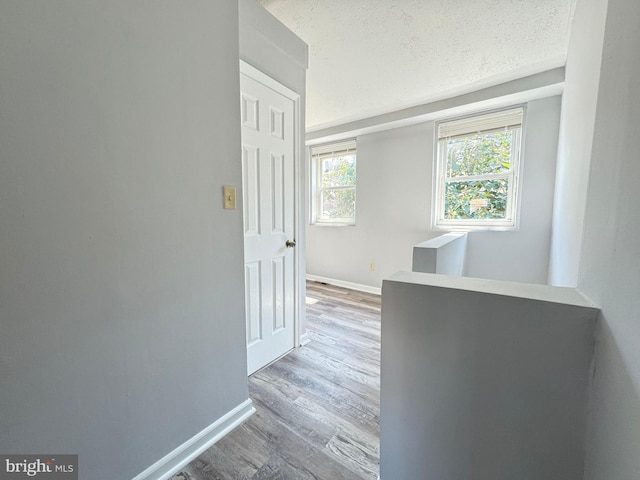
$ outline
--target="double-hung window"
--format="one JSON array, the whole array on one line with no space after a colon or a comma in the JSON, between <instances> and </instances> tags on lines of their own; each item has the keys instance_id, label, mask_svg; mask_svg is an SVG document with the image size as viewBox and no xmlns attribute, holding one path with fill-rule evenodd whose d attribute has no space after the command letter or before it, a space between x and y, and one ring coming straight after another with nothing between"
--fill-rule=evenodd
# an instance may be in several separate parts
<instances>
[{"instance_id":1,"label":"double-hung window","mask_svg":"<svg viewBox=\"0 0 640 480\"><path fill-rule=\"evenodd\" d=\"M437 123L437 167L434 204L434 225L443 228L512 228L517 226L517 208L522 129L524 106L470 117L441 122Z\"/></svg>"},{"instance_id":2,"label":"double-hung window","mask_svg":"<svg viewBox=\"0 0 640 480\"><path fill-rule=\"evenodd\" d=\"M356 204L356 144L354 140L311 147L312 173L312 222L320 224L343 224L350 225L355 224Z\"/></svg>"}]
</instances>

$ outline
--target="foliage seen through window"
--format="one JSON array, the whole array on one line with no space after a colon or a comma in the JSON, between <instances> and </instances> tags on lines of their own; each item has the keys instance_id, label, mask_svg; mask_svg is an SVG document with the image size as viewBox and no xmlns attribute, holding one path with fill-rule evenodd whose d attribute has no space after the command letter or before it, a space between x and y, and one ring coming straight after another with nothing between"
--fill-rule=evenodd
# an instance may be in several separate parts
<instances>
[{"instance_id":1,"label":"foliage seen through window","mask_svg":"<svg viewBox=\"0 0 640 480\"><path fill-rule=\"evenodd\" d=\"M511 167L511 151L512 131L479 135L448 141L447 150L447 177L445 195L445 219L505 219L507 212L507 205L509 185L509 178L500 178L471 181L455 181L456 177L467 177L479 175L508 173Z\"/></svg>"},{"instance_id":2,"label":"foliage seen through window","mask_svg":"<svg viewBox=\"0 0 640 480\"><path fill-rule=\"evenodd\" d=\"M314 201L315 207L314 218L317 223L350 224L355 223L356 205L356 148L354 140L316 147L312 147L312 158L314 162L315 176L315 190Z\"/></svg>"},{"instance_id":3,"label":"foliage seen through window","mask_svg":"<svg viewBox=\"0 0 640 480\"><path fill-rule=\"evenodd\" d=\"M435 203L438 207L436 224L444 226L505 226L510 227L515 225L515 209L517 181L523 108L509 110L441 123L438 128L438 180Z\"/></svg>"}]
</instances>

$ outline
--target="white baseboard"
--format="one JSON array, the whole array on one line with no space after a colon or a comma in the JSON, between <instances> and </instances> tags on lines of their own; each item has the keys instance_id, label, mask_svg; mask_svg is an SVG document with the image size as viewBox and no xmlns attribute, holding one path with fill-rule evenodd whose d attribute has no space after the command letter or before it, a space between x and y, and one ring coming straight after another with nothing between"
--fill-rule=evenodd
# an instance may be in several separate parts
<instances>
[{"instance_id":1,"label":"white baseboard","mask_svg":"<svg viewBox=\"0 0 640 480\"><path fill-rule=\"evenodd\" d=\"M166 480L176 473L211 446L250 417L256 411L251 400L246 400L177 448L131 480Z\"/></svg>"},{"instance_id":2,"label":"white baseboard","mask_svg":"<svg viewBox=\"0 0 640 480\"><path fill-rule=\"evenodd\" d=\"M307 344L311 341L311 338L308 332L306 332L300 336L300 346L303 346Z\"/></svg>"},{"instance_id":3,"label":"white baseboard","mask_svg":"<svg viewBox=\"0 0 640 480\"><path fill-rule=\"evenodd\" d=\"M319 282L350 289L353 290L380 295L381 295L381 288L344 281L330 278L307 274L305 279L312 281Z\"/></svg>"}]
</instances>

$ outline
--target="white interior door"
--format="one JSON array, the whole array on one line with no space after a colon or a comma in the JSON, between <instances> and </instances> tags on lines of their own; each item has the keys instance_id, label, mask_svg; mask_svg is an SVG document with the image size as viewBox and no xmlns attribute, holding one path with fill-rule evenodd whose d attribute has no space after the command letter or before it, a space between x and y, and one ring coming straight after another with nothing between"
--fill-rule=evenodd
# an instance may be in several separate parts
<instances>
[{"instance_id":1,"label":"white interior door","mask_svg":"<svg viewBox=\"0 0 640 480\"><path fill-rule=\"evenodd\" d=\"M265 82L257 80L241 72L242 146L246 308L248 359L248 374L252 373L286 353L294 347L294 263L295 259L294 218L294 101L270 87Z\"/></svg>"}]
</instances>

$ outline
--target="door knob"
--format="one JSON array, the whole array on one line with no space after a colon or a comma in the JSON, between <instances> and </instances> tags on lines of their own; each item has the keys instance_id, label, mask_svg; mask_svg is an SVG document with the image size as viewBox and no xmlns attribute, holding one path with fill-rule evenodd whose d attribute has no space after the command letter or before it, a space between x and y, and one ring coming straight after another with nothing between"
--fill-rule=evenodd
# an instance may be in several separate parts
<instances>
[{"instance_id":1,"label":"door knob","mask_svg":"<svg viewBox=\"0 0 640 480\"><path fill-rule=\"evenodd\" d=\"M296 246L296 244L295 240L293 241L287 240L285 244L287 248L292 248Z\"/></svg>"}]
</instances>

